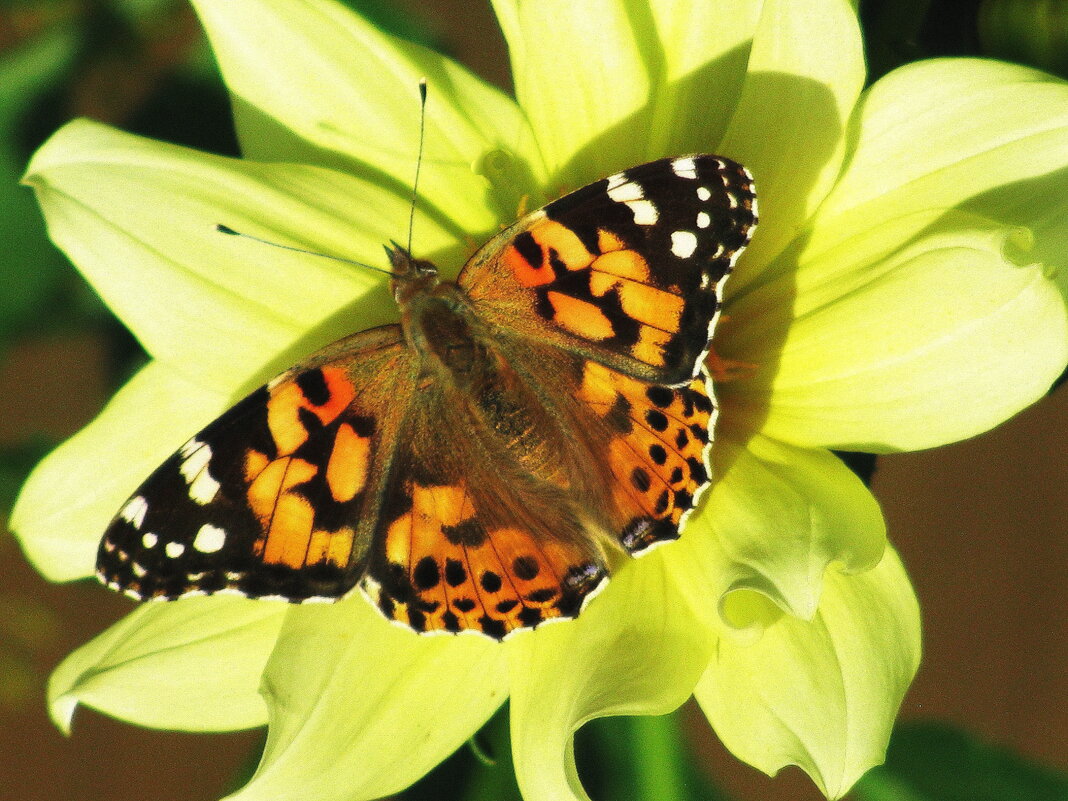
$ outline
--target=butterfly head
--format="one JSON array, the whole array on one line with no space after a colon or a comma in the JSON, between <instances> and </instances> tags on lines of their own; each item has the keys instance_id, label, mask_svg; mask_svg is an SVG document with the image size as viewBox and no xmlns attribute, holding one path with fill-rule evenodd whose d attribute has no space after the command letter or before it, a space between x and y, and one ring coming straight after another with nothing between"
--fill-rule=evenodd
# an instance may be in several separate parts
<instances>
[{"instance_id":1,"label":"butterfly head","mask_svg":"<svg viewBox=\"0 0 1068 801\"><path fill-rule=\"evenodd\" d=\"M391 245L385 248L391 267L392 282L391 283L394 296L399 305L404 306L415 294L429 293L440 281L437 267L428 261L414 258L406 248L391 240Z\"/></svg>"}]
</instances>

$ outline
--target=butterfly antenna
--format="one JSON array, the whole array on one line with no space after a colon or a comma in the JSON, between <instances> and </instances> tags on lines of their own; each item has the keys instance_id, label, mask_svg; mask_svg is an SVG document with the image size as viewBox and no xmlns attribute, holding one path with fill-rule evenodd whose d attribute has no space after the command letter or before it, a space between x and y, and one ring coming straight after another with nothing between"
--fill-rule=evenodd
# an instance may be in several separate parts
<instances>
[{"instance_id":1,"label":"butterfly antenna","mask_svg":"<svg viewBox=\"0 0 1068 801\"><path fill-rule=\"evenodd\" d=\"M412 196L410 209L408 239L406 251L411 254L414 223L414 218L418 194L418 185L422 162L425 134L427 91L427 80L424 76L419 82L420 104L420 118L418 150L415 173L412 190Z\"/></svg>"},{"instance_id":2,"label":"butterfly antenna","mask_svg":"<svg viewBox=\"0 0 1068 801\"><path fill-rule=\"evenodd\" d=\"M265 245L290 251L349 264L389 275L395 278L403 277L398 274L389 270L366 263L342 257L321 253L306 249L279 243L236 230L224 224L216 224L215 228L217 232L228 235L248 239Z\"/></svg>"}]
</instances>

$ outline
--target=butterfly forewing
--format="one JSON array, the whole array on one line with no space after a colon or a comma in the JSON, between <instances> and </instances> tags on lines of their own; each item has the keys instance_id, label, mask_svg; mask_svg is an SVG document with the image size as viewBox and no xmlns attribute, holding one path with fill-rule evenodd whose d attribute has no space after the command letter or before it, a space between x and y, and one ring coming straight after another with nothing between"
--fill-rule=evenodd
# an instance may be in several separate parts
<instances>
[{"instance_id":1,"label":"butterfly forewing","mask_svg":"<svg viewBox=\"0 0 1068 801\"><path fill-rule=\"evenodd\" d=\"M107 585L139 599L164 599L226 591L254 597L272 597L295 601L340 597L354 587L362 571L370 522L367 513L396 435L397 415L384 412L404 409L413 387L410 354L400 343L400 328L388 325L345 339L252 393L187 442L145 481L110 524L98 550L97 573Z\"/></svg>"},{"instance_id":2,"label":"butterfly forewing","mask_svg":"<svg viewBox=\"0 0 1068 801\"><path fill-rule=\"evenodd\" d=\"M750 237L757 218L751 177L742 166L721 157L702 155L653 161L603 179L551 203L500 234L475 255L458 281L486 314L507 321L512 327L648 381L677 385L694 377L706 351L718 306L718 287Z\"/></svg>"}]
</instances>

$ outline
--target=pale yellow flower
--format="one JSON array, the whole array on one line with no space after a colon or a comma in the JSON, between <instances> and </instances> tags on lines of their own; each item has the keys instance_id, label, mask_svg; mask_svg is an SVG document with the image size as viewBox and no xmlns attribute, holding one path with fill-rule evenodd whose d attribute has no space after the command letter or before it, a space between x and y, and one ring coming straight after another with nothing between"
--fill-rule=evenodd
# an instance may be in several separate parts
<instances>
[{"instance_id":1,"label":"pale yellow flower","mask_svg":"<svg viewBox=\"0 0 1068 801\"><path fill-rule=\"evenodd\" d=\"M270 725L259 772L233 799L372 799L406 787L450 753L510 697L514 761L521 789L530 800L583 798L572 759L572 732L593 716L665 713L695 695L722 740L737 756L767 772L797 763L833 798L883 756L893 718L920 659L916 601L871 494L827 449L893 451L930 447L983 432L1043 395L1068 358L1064 284L1068 88L1036 71L994 62L946 59L903 67L866 91L858 25L850 3L727 0L495 0L510 51L517 98L508 97L441 55L390 37L328 0L199 0L196 4L229 87L245 160L230 160L149 141L82 120L62 129L37 153L28 172L56 240L153 357L92 424L49 457L28 481L11 521L30 559L51 580L90 576L99 535L124 499L174 448L248 390L319 346L395 315L379 276L338 263L260 247L213 231L216 222L324 253L376 262L383 242L404 236L419 125L416 83L428 76L427 139L414 248L454 272L475 243L512 220L524 197L535 204L619 169L665 155L714 151L745 163L756 177L761 227L728 286L716 352L756 368L717 388L722 407L713 459L716 483L680 540L627 565L576 622L538 629L502 644L474 638L425 638L390 626L361 598L310 608L216 596L142 607L69 657L51 679L52 714L66 728L79 702L142 725L204 731Z\"/></svg>"}]
</instances>

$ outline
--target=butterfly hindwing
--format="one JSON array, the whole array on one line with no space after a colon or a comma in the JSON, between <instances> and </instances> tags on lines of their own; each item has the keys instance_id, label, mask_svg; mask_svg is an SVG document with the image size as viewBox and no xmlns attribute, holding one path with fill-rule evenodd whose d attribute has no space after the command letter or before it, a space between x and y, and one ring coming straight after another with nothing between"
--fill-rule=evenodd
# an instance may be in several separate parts
<instances>
[{"instance_id":1,"label":"butterfly hindwing","mask_svg":"<svg viewBox=\"0 0 1068 801\"><path fill-rule=\"evenodd\" d=\"M714 411L705 371L681 387L647 383L590 361L583 365L581 385L575 390L576 412L586 415L585 428L595 430L605 443L605 464L613 479L611 485L612 530L621 545L634 556L656 544L678 538L684 520L710 482L707 461Z\"/></svg>"},{"instance_id":2,"label":"butterfly hindwing","mask_svg":"<svg viewBox=\"0 0 1068 801\"><path fill-rule=\"evenodd\" d=\"M477 400L447 385L426 388L408 417L387 478L363 587L385 616L421 632L474 630L499 639L513 631L556 618L574 617L608 576L603 544L589 529L584 508L570 491L573 476L590 465L561 450L562 429L508 363L498 359L495 344L477 369L484 392Z\"/></svg>"}]
</instances>

